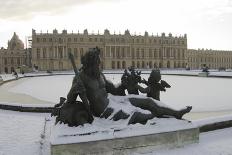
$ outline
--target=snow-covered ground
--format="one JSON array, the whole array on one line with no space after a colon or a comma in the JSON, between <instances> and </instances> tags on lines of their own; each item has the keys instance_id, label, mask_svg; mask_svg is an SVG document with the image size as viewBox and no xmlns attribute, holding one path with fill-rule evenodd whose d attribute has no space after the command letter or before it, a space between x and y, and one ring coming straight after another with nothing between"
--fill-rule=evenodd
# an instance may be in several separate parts
<instances>
[{"instance_id":1,"label":"snow-covered ground","mask_svg":"<svg viewBox=\"0 0 232 155\"><path fill-rule=\"evenodd\" d=\"M49 142L44 142L44 126L45 118L49 119L49 116L47 114L43 114L25 113L0 110L0 155L49 155ZM183 147L169 150L162 149L160 150L152 151L146 155L199 155L232 155L232 128L226 128L228 129L223 129L200 134L200 138L199 143L195 144L187 145ZM207 120L201 122L201 124L206 124L202 122L210 122ZM51 128L48 125L47 128Z\"/></svg>"},{"instance_id":2,"label":"snow-covered ground","mask_svg":"<svg viewBox=\"0 0 232 155\"><path fill-rule=\"evenodd\" d=\"M40 146L41 146L40 141L41 143L41 134L43 134L44 130L44 126L45 118L46 114L42 114L24 113L10 111L0 110L0 155L39 155L41 151Z\"/></svg>"}]
</instances>

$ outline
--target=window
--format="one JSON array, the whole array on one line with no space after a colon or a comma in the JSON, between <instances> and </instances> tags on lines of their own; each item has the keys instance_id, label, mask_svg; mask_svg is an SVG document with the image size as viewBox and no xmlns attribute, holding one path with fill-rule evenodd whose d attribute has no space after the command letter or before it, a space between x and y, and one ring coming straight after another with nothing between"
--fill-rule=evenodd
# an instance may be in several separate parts
<instances>
[{"instance_id":1,"label":"window","mask_svg":"<svg viewBox=\"0 0 232 155\"><path fill-rule=\"evenodd\" d=\"M49 57L52 58L53 58L53 51L51 46L49 49Z\"/></svg>"},{"instance_id":2,"label":"window","mask_svg":"<svg viewBox=\"0 0 232 155\"><path fill-rule=\"evenodd\" d=\"M130 47L127 47L127 57L130 57L131 55L130 51Z\"/></svg>"},{"instance_id":3,"label":"window","mask_svg":"<svg viewBox=\"0 0 232 155\"><path fill-rule=\"evenodd\" d=\"M139 58L140 56L139 52L139 48L137 48L136 53L136 57Z\"/></svg>"},{"instance_id":4,"label":"window","mask_svg":"<svg viewBox=\"0 0 232 155\"><path fill-rule=\"evenodd\" d=\"M144 49L142 49L141 52L142 58L146 57L145 56Z\"/></svg>"},{"instance_id":5,"label":"window","mask_svg":"<svg viewBox=\"0 0 232 155\"><path fill-rule=\"evenodd\" d=\"M46 48L43 48L43 58L46 58Z\"/></svg>"},{"instance_id":6,"label":"window","mask_svg":"<svg viewBox=\"0 0 232 155\"><path fill-rule=\"evenodd\" d=\"M4 58L4 64L7 65L7 58Z\"/></svg>"},{"instance_id":7,"label":"window","mask_svg":"<svg viewBox=\"0 0 232 155\"><path fill-rule=\"evenodd\" d=\"M59 47L58 50L58 58L63 58L63 51L62 47Z\"/></svg>"},{"instance_id":8,"label":"window","mask_svg":"<svg viewBox=\"0 0 232 155\"><path fill-rule=\"evenodd\" d=\"M37 48L37 58L40 58L40 50L41 49Z\"/></svg>"},{"instance_id":9,"label":"window","mask_svg":"<svg viewBox=\"0 0 232 155\"><path fill-rule=\"evenodd\" d=\"M82 52L84 52L82 47L81 49L80 47L80 54L82 57L84 53Z\"/></svg>"},{"instance_id":10,"label":"window","mask_svg":"<svg viewBox=\"0 0 232 155\"><path fill-rule=\"evenodd\" d=\"M17 65L20 65L20 58L17 58Z\"/></svg>"},{"instance_id":11,"label":"window","mask_svg":"<svg viewBox=\"0 0 232 155\"><path fill-rule=\"evenodd\" d=\"M154 57L152 55L152 49L149 49L149 58L150 58Z\"/></svg>"},{"instance_id":12,"label":"window","mask_svg":"<svg viewBox=\"0 0 232 155\"><path fill-rule=\"evenodd\" d=\"M136 39L136 42L139 43L139 39Z\"/></svg>"},{"instance_id":13,"label":"window","mask_svg":"<svg viewBox=\"0 0 232 155\"><path fill-rule=\"evenodd\" d=\"M63 42L62 38L59 38L59 43L62 43Z\"/></svg>"},{"instance_id":14,"label":"window","mask_svg":"<svg viewBox=\"0 0 232 155\"><path fill-rule=\"evenodd\" d=\"M68 38L68 42L71 42L71 38Z\"/></svg>"},{"instance_id":15,"label":"window","mask_svg":"<svg viewBox=\"0 0 232 155\"><path fill-rule=\"evenodd\" d=\"M68 52L70 52L71 54L72 50L71 48L70 48L68 48Z\"/></svg>"},{"instance_id":16,"label":"window","mask_svg":"<svg viewBox=\"0 0 232 155\"><path fill-rule=\"evenodd\" d=\"M77 48L74 48L74 57L77 58L78 56Z\"/></svg>"}]
</instances>

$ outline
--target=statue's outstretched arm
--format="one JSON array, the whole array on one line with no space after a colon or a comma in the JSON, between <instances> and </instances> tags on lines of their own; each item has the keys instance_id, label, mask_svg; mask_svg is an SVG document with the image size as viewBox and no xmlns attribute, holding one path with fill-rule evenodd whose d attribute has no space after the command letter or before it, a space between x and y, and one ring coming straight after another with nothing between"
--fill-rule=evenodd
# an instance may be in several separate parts
<instances>
[{"instance_id":1,"label":"statue's outstretched arm","mask_svg":"<svg viewBox=\"0 0 232 155\"><path fill-rule=\"evenodd\" d=\"M149 93L150 91L150 87L148 87L144 88L139 85L136 85L137 89L142 93Z\"/></svg>"},{"instance_id":2,"label":"statue's outstretched arm","mask_svg":"<svg viewBox=\"0 0 232 155\"><path fill-rule=\"evenodd\" d=\"M105 86L107 93L110 93L114 95L125 96L126 95L125 92L125 87L121 84L120 84L116 86L110 81L106 79L104 75L103 75L105 83Z\"/></svg>"}]
</instances>

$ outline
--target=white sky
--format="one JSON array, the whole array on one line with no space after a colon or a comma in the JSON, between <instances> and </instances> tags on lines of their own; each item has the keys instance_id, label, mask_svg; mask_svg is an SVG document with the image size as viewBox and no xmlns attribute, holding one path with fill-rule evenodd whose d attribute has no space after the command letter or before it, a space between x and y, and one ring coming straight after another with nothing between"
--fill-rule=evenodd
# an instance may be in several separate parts
<instances>
[{"instance_id":1,"label":"white sky","mask_svg":"<svg viewBox=\"0 0 232 155\"><path fill-rule=\"evenodd\" d=\"M141 34L143 35L146 30L150 34L160 34L164 31L167 35L170 31L174 35L182 35L186 33L188 36L188 48L208 48L224 50L232 50L232 0L148 0L58 0L42 0L38 1L30 0L0 0L0 47L2 46L6 48L8 39L9 41L15 31L24 42L26 36L30 36L32 28L39 32L42 30L44 32L52 32L52 30L56 28L60 33L62 29L66 29L70 32L78 32L78 30L82 33L84 29L88 29L89 33L97 33L99 29L102 34L106 28L110 30L111 34L116 33L123 33L126 29L130 30L131 34Z\"/></svg>"}]
</instances>

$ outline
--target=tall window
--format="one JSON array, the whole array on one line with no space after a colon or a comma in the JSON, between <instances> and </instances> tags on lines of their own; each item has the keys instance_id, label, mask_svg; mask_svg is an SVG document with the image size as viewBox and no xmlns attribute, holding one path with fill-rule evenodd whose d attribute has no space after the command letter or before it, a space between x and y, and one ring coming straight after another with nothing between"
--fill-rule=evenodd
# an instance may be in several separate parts
<instances>
[{"instance_id":1,"label":"tall window","mask_svg":"<svg viewBox=\"0 0 232 155\"><path fill-rule=\"evenodd\" d=\"M149 58L150 58L154 57L152 55L152 49L149 49Z\"/></svg>"},{"instance_id":2,"label":"tall window","mask_svg":"<svg viewBox=\"0 0 232 155\"><path fill-rule=\"evenodd\" d=\"M20 58L17 58L17 65L20 65Z\"/></svg>"},{"instance_id":3,"label":"tall window","mask_svg":"<svg viewBox=\"0 0 232 155\"><path fill-rule=\"evenodd\" d=\"M58 50L58 56L59 58L63 58L63 51L62 47L59 47Z\"/></svg>"},{"instance_id":4,"label":"tall window","mask_svg":"<svg viewBox=\"0 0 232 155\"><path fill-rule=\"evenodd\" d=\"M46 58L46 48L43 48L43 58Z\"/></svg>"},{"instance_id":5,"label":"tall window","mask_svg":"<svg viewBox=\"0 0 232 155\"><path fill-rule=\"evenodd\" d=\"M130 57L131 55L130 51L130 47L127 47L127 57Z\"/></svg>"},{"instance_id":6,"label":"tall window","mask_svg":"<svg viewBox=\"0 0 232 155\"><path fill-rule=\"evenodd\" d=\"M144 49L142 49L141 52L142 58L146 57L145 56Z\"/></svg>"},{"instance_id":7,"label":"tall window","mask_svg":"<svg viewBox=\"0 0 232 155\"><path fill-rule=\"evenodd\" d=\"M139 58L140 56L139 52L139 48L137 48L136 53L136 57Z\"/></svg>"},{"instance_id":8,"label":"tall window","mask_svg":"<svg viewBox=\"0 0 232 155\"><path fill-rule=\"evenodd\" d=\"M7 65L7 58L4 58L4 64Z\"/></svg>"},{"instance_id":9,"label":"tall window","mask_svg":"<svg viewBox=\"0 0 232 155\"><path fill-rule=\"evenodd\" d=\"M82 57L84 54L83 48L80 48L80 56Z\"/></svg>"},{"instance_id":10,"label":"tall window","mask_svg":"<svg viewBox=\"0 0 232 155\"><path fill-rule=\"evenodd\" d=\"M37 48L37 58L40 58L40 50L41 49Z\"/></svg>"},{"instance_id":11,"label":"tall window","mask_svg":"<svg viewBox=\"0 0 232 155\"><path fill-rule=\"evenodd\" d=\"M77 48L74 48L74 57L77 58L78 56Z\"/></svg>"}]
</instances>

